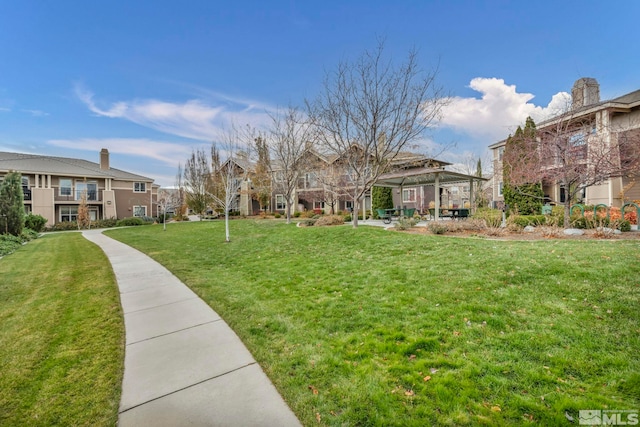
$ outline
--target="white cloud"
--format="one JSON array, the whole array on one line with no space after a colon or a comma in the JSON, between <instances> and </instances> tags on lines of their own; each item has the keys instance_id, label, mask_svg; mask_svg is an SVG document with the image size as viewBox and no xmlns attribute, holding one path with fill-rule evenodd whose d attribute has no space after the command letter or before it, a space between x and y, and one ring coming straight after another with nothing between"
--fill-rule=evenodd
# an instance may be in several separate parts
<instances>
[{"instance_id":1,"label":"white cloud","mask_svg":"<svg viewBox=\"0 0 640 427\"><path fill-rule=\"evenodd\" d=\"M224 129L229 129L232 124L243 126L247 124L258 128L263 127L270 122L269 107L261 103L208 92L216 98L206 102L201 99L193 99L178 103L151 99L142 99L127 101L118 101L105 108L99 107L94 98L94 94L80 85L76 85L75 90L76 96L96 115L112 118L120 118L165 133L202 141L212 141L224 133Z\"/></svg>"},{"instance_id":2,"label":"white cloud","mask_svg":"<svg viewBox=\"0 0 640 427\"><path fill-rule=\"evenodd\" d=\"M22 109L21 111L29 114L35 117L42 117L49 116L50 114L46 112L40 110L26 109Z\"/></svg>"},{"instance_id":3,"label":"white cloud","mask_svg":"<svg viewBox=\"0 0 640 427\"><path fill-rule=\"evenodd\" d=\"M450 99L450 103L444 109L440 126L447 127L460 131L475 137L489 138L494 141L506 138L509 134L514 132L518 125L524 124L526 117L531 116L537 123L558 114L565 109L570 101L570 95L565 92L560 92L553 96L549 104L545 107L537 106L530 102L534 98L534 94L524 93L517 93L515 85L506 85L503 79L478 77L471 81L469 87L482 94L481 99L456 97Z\"/></svg>"},{"instance_id":4,"label":"white cloud","mask_svg":"<svg viewBox=\"0 0 640 427\"><path fill-rule=\"evenodd\" d=\"M110 153L116 153L152 159L163 163L172 167L177 167L179 163L183 162L191 155L192 147L181 144L158 141L147 139L123 138L83 138L71 140L63 139L49 140L48 144L59 147L85 151L98 152L103 148L107 148Z\"/></svg>"}]
</instances>

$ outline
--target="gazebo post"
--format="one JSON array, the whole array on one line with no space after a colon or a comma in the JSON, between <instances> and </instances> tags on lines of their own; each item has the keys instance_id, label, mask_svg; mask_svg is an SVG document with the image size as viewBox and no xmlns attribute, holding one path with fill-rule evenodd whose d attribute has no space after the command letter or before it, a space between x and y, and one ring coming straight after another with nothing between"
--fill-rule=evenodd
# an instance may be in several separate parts
<instances>
[{"instance_id":1,"label":"gazebo post","mask_svg":"<svg viewBox=\"0 0 640 427\"><path fill-rule=\"evenodd\" d=\"M435 173L435 182L434 180L435 188L435 212L434 210L435 216L435 221L439 221L440 200L440 188L439 173Z\"/></svg>"},{"instance_id":2,"label":"gazebo post","mask_svg":"<svg viewBox=\"0 0 640 427\"><path fill-rule=\"evenodd\" d=\"M474 203L474 190L473 192L474 184L474 180L475 179L471 178L469 184L470 182L469 199L469 212L473 214L474 212L475 214Z\"/></svg>"}]
</instances>

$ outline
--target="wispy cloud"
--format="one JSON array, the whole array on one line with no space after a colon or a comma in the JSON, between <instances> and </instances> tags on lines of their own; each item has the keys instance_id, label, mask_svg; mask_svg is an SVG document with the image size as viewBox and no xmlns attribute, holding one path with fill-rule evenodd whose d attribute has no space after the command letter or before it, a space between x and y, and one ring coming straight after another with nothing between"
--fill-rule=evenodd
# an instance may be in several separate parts
<instances>
[{"instance_id":1,"label":"wispy cloud","mask_svg":"<svg viewBox=\"0 0 640 427\"><path fill-rule=\"evenodd\" d=\"M0 112L10 112L11 110L10 108L0 107Z\"/></svg>"},{"instance_id":2,"label":"wispy cloud","mask_svg":"<svg viewBox=\"0 0 640 427\"><path fill-rule=\"evenodd\" d=\"M463 132L474 137L484 137L495 141L505 138L516 129L518 125L524 124L526 117L530 116L537 122L553 116L564 110L570 101L570 95L565 92L560 92L554 95L547 106L537 106L530 102L535 97L531 93L517 93L515 85L507 85L503 79L478 77L471 81L469 87L482 94L481 99L457 97L451 98L449 103L444 110L440 125L446 127Z\"/></svg>"},{"instance_id":3,"label":"wispy cloud","mask_svg":"<svg viewBox=\"0 0 640 427\"><path fill-rule=\"evenodd\" d=\"M49 140L48 144L59 147L85 151L98 152L103 148L107 148L111 153L115 153L151 159L161 162L168 166L175 167L189 157L193 147L182 144L173 143L158 141L147 139L123 138L84 138L80 139L61 139Z\"/></svg>"},{"instance_id":4,"label":"wispy cloud","mask_svg":"<svg viewBox=\"0 0 640 427\"><path fill-rule=\"evenodd\" d=\"M28 109L23 109L19 111L21 111L25 113L27 113L35 117L45 117L51 115L48 113L40 110Z\"/></svg>"},{"instance_id":5,"label":"wispy cloud","mask_svg":"<svg viewBox=\"0 0 640 427\"><path fill-rule=\"evenodd\" d=\"M138 99L126 101L118 101L104 107L99 106L93 93L81 85L75 85L75 94L94 114L105 117L122 119L165 133L201 141L211 141L216 139L234 124L240 126L247 124L260 128L268 124L270 120L269 113L269 107L262 103L209 92L208 99L192 99L181 102L172 102L153 99Z\"/></svg>"}]
</instances>

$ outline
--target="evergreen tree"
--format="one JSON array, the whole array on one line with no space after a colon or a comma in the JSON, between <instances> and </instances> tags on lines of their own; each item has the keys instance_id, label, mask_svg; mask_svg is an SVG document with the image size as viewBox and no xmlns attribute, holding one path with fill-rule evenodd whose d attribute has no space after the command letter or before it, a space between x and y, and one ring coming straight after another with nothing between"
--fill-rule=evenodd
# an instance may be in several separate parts
<instances>
[{"instance_id":1,"label":"evergreen tree","mask_svg":"<svg viewBox=\"0 0 640 427\"><path fill-rule=\"evenodd\" d=\"M0 233L6 233L17 236L21 235L24 225L24 220L25 214L23 200L23 193L21 185L22 179L21 174L17 172L10 172L4 177L4 181L0 185Z\"/></svg>"},{"instance_id":2,"label":"evergreen tree","mask_svg":"<svg viewBox=\"0 0 640 427\"><path fill-rule=\"evenodd\" d=\"M393 208L393 197L392 188L388 187L382 187L374 186L372 189L372 207L374 218L377 217L377 209L389 209Z\"/></svg>"},{"instance_id":3,"label":"evergreen tree","mask_svg":"<svg viewBox=\"0 0 640 427\"><path fill-rule=\"evenodd\" d=\"M271 169L269 149L266 139L262 136L258 136L254 141L257 154L257 160L254 173L252 177L252 183L253 191L252 196L254 200L257 200L260 206L260 210L266 211L269 205L271 194Z\"/></svg>"},{"instance_id":4,"label":"evergreen tree","mask_svg":"<svg viewBox=\"0 0 640 427\"><path fill-rule=\"evenodd\" d=\"M523 215L540 214L544 195L540 182L534 182L517 185L512 185L510 179L510 173L515 168L526 168L531 167L526 160L531 150L535 150L536 142L536 127L532 117L527 117L524 129L519 126L513 136L509 136L505 145L505 150L503 158L503 193L505 204L509 205L509 210Z\"/></svg>"}]
</instances>

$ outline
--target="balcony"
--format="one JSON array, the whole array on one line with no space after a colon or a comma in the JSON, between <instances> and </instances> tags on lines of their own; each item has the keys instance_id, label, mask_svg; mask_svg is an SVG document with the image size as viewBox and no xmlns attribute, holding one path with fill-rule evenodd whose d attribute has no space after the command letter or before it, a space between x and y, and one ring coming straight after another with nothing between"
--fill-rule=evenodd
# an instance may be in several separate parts
<instances>
[{"instance_id":1,"label":"balcony","mask_svg":"<svg viewBox=\"0 0 640 427\"><path fill-rule=\"evenodd\" d=\"M76 191L75 194L62 195L58 194L55 195L55 202L79 202L82 198L83 194L86 194L86 199L88 203L95 202L101 202L101 196L100 198L101 192L99 191Z\"/></svg>"}]
</instances>

